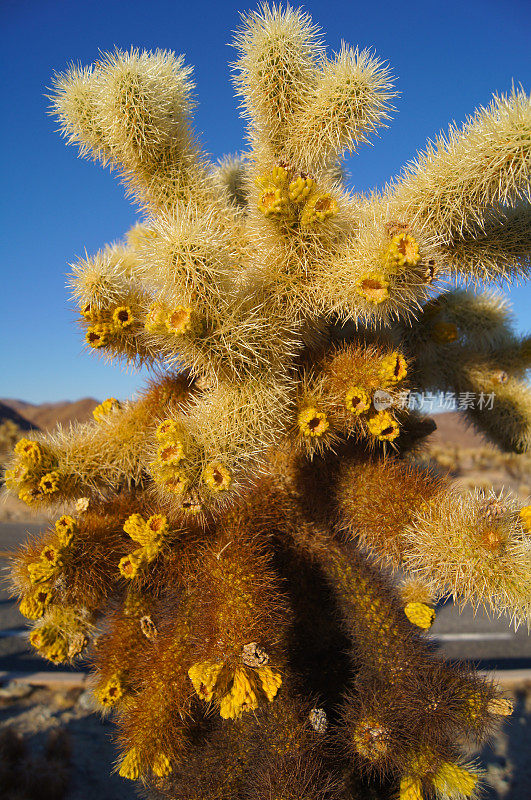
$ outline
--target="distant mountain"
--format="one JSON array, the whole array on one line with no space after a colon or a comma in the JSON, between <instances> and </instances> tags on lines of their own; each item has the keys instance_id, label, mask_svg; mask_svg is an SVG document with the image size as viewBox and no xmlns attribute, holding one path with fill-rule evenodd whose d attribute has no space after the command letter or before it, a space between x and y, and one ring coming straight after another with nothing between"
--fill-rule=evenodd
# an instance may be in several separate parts
<instances>
[{"instance_id":1,"label":"distant mountain","mask_svg":"<svg viewBox=\"0 0 531 800\"><path fill-rule=\"evenodd\" d=\"M458 445L463 448L484 448L489 444L480 434L476 433L472 427L468 427L464 421L463 416L456 412L444 412L432 416L437 426L437 430L427 440L429 444L438 445Z\"/></svg>"},{"instance_id":2,"label":"distant mountain","mask_svg":"<svg viewBox=\"0 0 531 800\"><path fill-rule=\"evenodd\" d=\"M36 426L30 422L27 418L23 416L11 406L0 400L0 423L9 420L13 422L22 430L26 430L35 429Z\"/></svg>"},{"instance_id":3,"label":"distant mountain","mask_svg":"<svg viewBox=\"0 0 531 800\"><path fill-rule=\"evenodd\" d=\"M36 428L45 431L50 431L58 424L66 426L73 422L84 422L92 418L92 411L99 402L93 398L85 398L75 401L62 401L55 403L33 404L17 399L9 399L1 398L0 403L0 419L11 419L23 429Z\"/></svg>"}]
</instances>

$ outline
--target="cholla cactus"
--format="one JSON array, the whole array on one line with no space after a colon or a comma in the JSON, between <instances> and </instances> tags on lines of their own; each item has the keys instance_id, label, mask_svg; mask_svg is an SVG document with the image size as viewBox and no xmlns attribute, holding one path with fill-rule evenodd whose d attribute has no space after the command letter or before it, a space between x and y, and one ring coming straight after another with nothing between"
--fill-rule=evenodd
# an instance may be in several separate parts
<instances>
[{"instance_id":1,"label":"cholla cactus","mask_svg":"<svg viewBox=\"0 0 531 800\"><path fill-rule=\"evenodd\" d=\"M381 194L350 195L341 183L340 157L366 140L388 118L393 94L389 70L370 54L345 47L329 59L309 18L299 11L264 7L246 17L237 38L236 84L249 126L249 152L213 167L202 153L190 125L192 83L189 69L170 52L114 51L88 68L72 67L54 81L53 108L66 139L119 173L144 214L123 240L74 265L72 287L86 344L109 358L151 366L156 376L140 399L122 404L110 397L93 412L95 421L17 444L6 482L28 505L57 507L56 526L15 555L12 575L23 613L35 622L30 641L43 656L55 662L70 660L90 647L96 697L103 710L116 712L121 776L149 784L154 797L223 800L338 800L359 797L371 782L405 800L473 797L479 771L462 761L456 744L466 734L480 741L511 706L472 671L434 659L424 633L433 621L435 599L448 595L512 614L516 622L531 620L531 512L509 495L455 494L446 477L419 468L409 457L434 426L401 401L410 389L494 394L493 406L467 412L472 423L507 450L525 451L531 438L531 397L524 378L531 356L529 340L516 340L505 303L498 295L443 287L442 278L492 282L524 278L529 271L531 106L522 90L502 97L435 142ZM399 590L389 575L400 566L408 578Z\"/></svg>"}]
</instances>

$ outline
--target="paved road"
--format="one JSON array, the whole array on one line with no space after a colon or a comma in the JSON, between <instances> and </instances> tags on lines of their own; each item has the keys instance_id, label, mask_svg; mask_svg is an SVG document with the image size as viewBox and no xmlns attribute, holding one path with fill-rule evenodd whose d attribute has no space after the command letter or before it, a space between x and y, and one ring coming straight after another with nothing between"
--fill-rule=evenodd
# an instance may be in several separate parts
<instances>
[{"instance_id":1,"label":"paved road","mask_svg":"<svg viewBox=\"0 0 531 800\"><path fill-rule=\"evenodd\" d=\"M446 656L455 660L473 660L481 669L531 669L531 638L523 625L516 633L507 618L489 619L486 614L478 612L475 616L468 606L460 615L450 601L439 606L436 621L430 633ZM21 637L1 638L1 632L7 629L20 629L26 624L6 590L0 590L0 671L14 670L18 671L54 669L52 665L33 655L25 639ZM8 550L24 539L28 533L37 533L41 526L16 523L0 523L0 551Z\"/></svg>"},{"instance_id":2,"label":"paved road","mask_svg":"<svg viewBox=\"0 0 531 800\"><path fill-rule=\"evenodd\" d=\"M26 621L20 614L16 605L10 597L7 590L6 581L5 559L1 556L0 561L1 571L0 598L0 671L42 671L46 669L54 669L53 665L33 654L28 642L24 638L18 637L1 638L2 631L24 628ZM41 526L37 525L13 523L0 523L0 549L2 553L11 549L26 538L28 534L36 534L41 530Z\"/></svg>"}]
</instances>

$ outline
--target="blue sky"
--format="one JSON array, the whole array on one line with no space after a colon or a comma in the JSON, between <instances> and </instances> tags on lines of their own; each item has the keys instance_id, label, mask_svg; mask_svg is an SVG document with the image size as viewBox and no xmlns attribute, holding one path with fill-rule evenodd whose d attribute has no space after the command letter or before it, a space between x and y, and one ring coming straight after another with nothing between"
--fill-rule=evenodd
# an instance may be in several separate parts
<instances>
[{"instance_id":1,"label":"blue sky","mask_svg":"<svg viewBox=\"0 0 531 800\"><path fill-rule=\"evenodd\" d=\"M231 33L239 24L239 12L255 8L252 2L156 0L1 0L0 25L4 40L0 49L2 120L0 142L3 180L0 249L2 288L0 300L0 396L42 402L83 397L129 396L144 383L145 374L124 372L85 352L65 286L68 264L86 251L92 253L108 241L119 238L135 219L135 210L125 198L118 180L91 162L77 159L75 148L66 146L56 132L56 123L47 114L46 88L54 71L62 71L70 61L92 62L100 51L115 47L166 48L185 54L187 64L193 65L199 103L194 123L208 152L215 158L241 148L243 129L230 81ZM479 105L488 103L493 91L509 91L513 78L529 91L531 11L527 0L447 0L443 3L417 0L360 3L344 0L304 3L304 7L325 31L325 42L334 51L343 41L371 48L391 65L400 92L392 125L348 163L352 184L359 191L382 185L432 137L452 120L460 122ZM518 330L530 329L531 285L510 289Z\"/></svg>"}]
</instances>

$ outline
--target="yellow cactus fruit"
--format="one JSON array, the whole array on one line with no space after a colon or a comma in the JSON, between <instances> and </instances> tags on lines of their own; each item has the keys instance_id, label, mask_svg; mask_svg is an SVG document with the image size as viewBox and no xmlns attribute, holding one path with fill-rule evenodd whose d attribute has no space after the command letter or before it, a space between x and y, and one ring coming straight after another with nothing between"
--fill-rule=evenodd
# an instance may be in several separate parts
<instances>
[{"instance_id":1,"label":"yellow cactus fruit","mask_svg":"<svg viewBox=\"0 0 531 800\"><path fill-rule=\"evenodd\" d=\"M87 319L91 321L101 321L102 315L100 310L93 306L90 302L86 302L80 306L80 314Z\"/></svg>"},{"instance_id":2,"label":"yellow cactus fruit","mask_svg":"<svg viewBox=\"0 0 531 800\"><path fill-rule=\"evenodd\" d=\"M220 699L220 714L223 719L233 719L237 718L245 711L255 710L258 706L258 700L255 692L246 670L245 667L236 667L234 671L233 683L231 689Z\"/></svg>"},{"instance_id":3,"label":"yellow cactus fruit","mask_svg":"<svg viewBox=\"0 0 531 800\"><path fill-rule=\"evenodd\" d=\"M22 598L19 604L19 610L23 617L34 620L42 616L44 609L34 598L34 597L30 595Z\"/></svg>"},{"instance_id":4,"label":"yellow cactus fruit","mask_svg":"<svg viewBox=\"0 0 531 800\"><path fill-rule=\"evenodd\" d=\"M59 541L62 547L66 547L71 543L77 528L77 524L75 518L69 515L62 515L55 523L55 529L57 533Z\"/></svg>"},{"instance_id":5,"label":"yellow cactus fruit","mask_svg":"<svg viewBox=\"0 0 531 800\"><path fill-rule=\"evenodd\" d=\"M276 188L273 185L260 194L258 205L258 209L267 217L279 216L285 213L288 208L288 198L284 190Z\"/></svg>"},{"instance_id":6,"label":"yellow cactus fruit","mask_svg":"<svg viewBox=\"0 0 531 800\"><path fill-rule=\"evenodd\" d=\"M317 408L310 406L300 411L297 420L299 430L304 436L319 437L323 435L329 427L329 423L326 414L317 410Z\"/></svg>"},{"instance_id":7,"label":"yellow cactus fruit","mask_svg":"<svg viewBox=\"0 0 531 800\"><path fill-rule=\"evenodd\" d=\"M51 601L52 593L43 587L39 589L31 595L27 595L23 597L19 605L19 610L22 615L29 619L35 620L43 616L44 612Z\"/></svg>"},{"instance_id":8,"label":"yellow cactus fruit","mask_svg":"<svg viewBox=\"0 0 531 800\"><path fill-rule=\"evenodd\" d=\"M372 303L377 305L383 302L389 298L389 282L380 274L376 273L364 276L357 281L355 285L356 291L367 300Z\"/></svg>"},{"instance_id":9,"label":"yellow cactus fruit","mask_svg":"<svg viewBox=\"0 0 531 800\"><path fill-rule=\"evenodd\" d=\"M97 349L104 347L109 344L112 333L112 326L106 323L101 323L89 327L86 332L85 339L86 343L92 348Z\"/></svg>"},{"instance_id":10,"label":"yellow cactus fruit","mask_svg":"<svg viewBox=\"0 0 531 800\"><path fill-rule=\"evenodd\" d=\"M128 517L124 523L123 528L124 532L128 534L133 540L143 545L150 540L146 530L146 522L140 514L134 513Z\"/></svg>"},{"instance_id":11,"label":"yellow cactus fruit","mask_svg":"<svg viewBox=\"0 0 531 800\"><path fill-rule=\"evenodd\" d=\"M30 634L29 639L30 643L34 648L38 650L47 642L48 638L45 631L41 628L35 628Z\"/></svg>"},{"instance_id":12,"label":"yellow cactus fruit","mask_svg":"<svg viewBox=\"0 0 531 800\"><path fill-rule=\"evenodd\" d=\"M40 654L48 660L52 661L54 663L62 663L68 660L69 655L68 650L68 643L64 638L58 637L50 644L45 646L39 650Z\"/></svg>"},{"instance_id":13,"label":"yellow cactus fruit","mask_svg":"<svg viewBox=\"0 0 531 800\"><path fill-rule=\"evenodd\" d=\"M407 363L404 357L399 352L394 352L383 358L380 366L379 375L381 381L384 386L391 384L398 383L404 379L407 375Z\"/></svg>"},{"instance_id":14,"label":"yellow cactus fruit","mask_svg":"<svg viewBox=\"0 0 531 800\"><path fill-rule=\"evenodd\" d=\"M4 482L9 491L16 491L17 487L29 476L29 469L27 465L20 463L10 469L6 470L4 474Z\"/></svg>"},{"instance_id":15,"label":"yellow cactus fruit","mask_svg":"<svg viewBox=\"0 0 531 800\"><path fill-rule=\"evenodd\" d=\"M288 195L291 202L298 203L304 203L315 187L315 182L312 178L299 176L289 184L288 191Z\"/></svg>"},{"instance_id":16,"label":"yellow cactus fruit","mask_svg":"<svg viewBox=\"0 0 531 800\"><path fill-rule=\"evenodd\" d=\"M277 164L271 171L267 171L258 176L255 180L255 183L258 188L268 188L272 186L278 189L284 189L288 184L288 180L289 176L286 167Z\"/></svg>"},{"instance_id":17,"label":"yellow cactus fruit","mask_svg":"<svg viewBox=\"0 0 531 800\"><path fill-rule=\"evenodd\" d=\"M173 335L181 335L189 332L192 328L192 309L181 305L179 305L168 312L165 321L166 330Z\"/></svg>"},{"instance_id":18,"label":"yellow cactus fruit","mask_svg":"<svg viewBox=\"0 0 531 800\"><path fill-rule=\"evenodd\" d=\"M214 688L220 672L223 666L223 663L208 661L196 663L189 668L188 674L196 692L200 698L208 701L212 700Z\"/></svg>"},{"instance_id":19,"label":"yellow cactus fruit","mask_svg":"<svg viewBox=\"0 0 531 800\"><path fill-rule=\"evenodd\" d=\"M35 620L41 617L44 612L44 607L36 601L33 596L29 595L22 598L19 604L19 612L28 619Z\"/></svg>"},{"instance_id":20,"label":"yellow cactus fruit","mask_svg":"<svg viewBox=\"0 0 531 800\"><path fill-rule=\"evenodd\" d=\"M125 329L131 326L136 320L130 307L123 305L115 308L112 315L112 319L115 327L118 329Z\"/></svg>"},{"instance_id":21,"label":"yellow cactus fruit","mask_svg":"<svg viewBox=\"0 0 531 800\"><path fill-rule=\"evenodd\" d=\"M457 341L459 337L459 332L457 326L452 323L441 322L434 323L432 330L432 337L435 342L439 344L448 344Z\"/></svg>"},{"instance_id":22,"label":"yellow cactus fruit","mask_svg":"<svg viewBox=\"0 0 531 800\"><path fill-rule=\"evenodd\" d=\"M385 260L388 267L397 268L417 265L420 259L419 250L419 246L414 237L407 233L401 232L393 237L387 251Z\"/></svg>"},{"instance_id":23,"label":"yellow cactus fruit","mask_svg":"<svg viewBox=\"0 0 531 800\"><path fill-rule=\"evenodd\" d=\"M35 441L22 438L17 443L14 448L14 452L22 459L24 463L36 466L42 462L43 458L43 452L41 446Z\"/></svg>"},{"instance_id":24,"label":"yellow cactus fruit","mask_svg":"<svg viewBox=\"0 0 531 800\"><path fill-rule=\"evenodd\" d=\"M471 772L455 764L448 762L444 762L436 773L433 778L433 784L436 790L440 792L446 797L458 800L463 797L471 797L475 791L478 780L477 776Z\"/></svg>"},{"instance_id":25,"label":"yellow cactus fruit","mask_svg":"<svg viewBox=\"0 0 531 800\"><path fill-rule=\"evenodd\" d=\"M144 325L145 331L152 332L163 330L165 326L165 316L166 312L163 305L159 303L152 303L149 308L145 318Z\"/></svg>"},{"instance_id":26,"label":"yellow cactus fruit","mask_svg":"<svg viewBox=\"0 0 531 800\"><path fill-rule=\"evenodd\" d=\"M80 307L80 312L83 317L89 321L93 323L102 323L104 319L104 311L91 303L87 302Z\"/></svg>"},{"instance_id":27,"label":"yellow cactus fruit","mask_svg":"<svg viewBox=\"0 0 531 800\"><path fill-rule=\"evenodd\" d=\"M33 505L42 495L39 489L33 489L29 490L23 489L18 493L18 498L29 506Z\"/></svg>"},{"instance_id":28,"label":"yellow cactus fruit","mask_svg":"<svg viewBox=\"0 0 531 800\"><path fill-rule=\"evenodd\" d=\"M52 545L46 545L43 549L37 562L30 563L27 568L31 583L35 584L44 582L50 579L61 565L61 560L59 551Z\"/></svg>"},{"instance_id":29,"label":"yellow cactus fruit","mask_svg":"<svg viewBox=\"0 0 531 800\"><path fill-rule=\"evenodd\" d=\"M257 672L261 682L262 688L268 700L272 702L275 697L282 682L282 678L279 672L267 666L257 668Z\"/></svg>"},{"instance_id":30,"label":"yellow cactus fruit","mask_svg":"<svg viewBox=\"0 0 531 800\"><path fill-rule=\"evenodd\" d=\"M120 764L118 774L123 778L131 780L136 780L140 777L141 771L141 765L138 751L136 747L132 747L125 755Z\"/></svg>"},{"instance_id":31,"label":"yellow cactus fruit","mask_svg":"<svg viewBox=\"0 0 531 800\"><path fill-rule=\"evenodd\" d=\"M119 674L115 674L107 681L105 685L99 688L95 692L95 697L101 705L107 708L114 706L124 695L124 687L121 678Z\"/></svg>"},{"instance_id":32,"label":"yellow cactus fruit","mask_svg":"<svg viewBox=\"0 0 531 800\"><path fill-rule=\"evenodd\" d=\"M144 548L140 548L121 558L119 564L119 570L122 576L128 579L133 579L139 572L145 560L145 553Z\"/></svg>"},{"instance_id":33,"label":"yellow cactus fruit","mask_svg":"<svg viewBox=\"0 0 531 800\"><path fill-rule=\"evenodd\" d=\"M52 578L56 570L55 565L49 563L43 560L39 560L39 561L28 564L27 570L32 584L37 584L45 582Z\"/></svg>"},{"instance_id":34,"label":"yellow cactus fruit","mask_svg":"<svg viewBox=\"0 0 531 800\"><path fill-rule=\"evenodd\" d=\"M53 494L59 490L60 476L58 472L52 471L53 472L46 473L41 479L38 486L39 490L44 494Z\"/></svg>"},{"instance_id":35,"label":"yellow cactus fruit","mask_svg":"<svg viewBox=\"0 0 531 800\"><path fill-rule=\"evenodd\" d=\"M51 566L55 567L60 565L60 554L58 549L52 545L46 545L42 550L40 556L40 560L47 563Z\"/></svg>"},{"instance_id":36,"label":"yellow cactus fruit","mask_svg":"<svg viewBox=\"0 0 531 800\"><path fill-rule=\"evenodd\" d=\"M160 543L167 532L169 528L167 519L164 515L156 514L149 517L146 522L140 514L133 514L124 522L123 529L132 539L140 544L144 547L152 546Z\"/></svg>"},{"instance_id":37,"label":"yellow cactus fruit","mask_svg":"<svg viewBox=\"0 0 531 800\"><path fill-rule=\"evenodd\" d=\"M520 520L522 525L527 532L531 533L531 506L525 506L520 510L519 515Z\"/></svg>"},{"instance_id":38,"label":"yellow cactus fruit","mask_svg":"<svg viewBox=\"0 0 531 800\"><path fill-rule=\"evenodd\" d=\"M152 767L152 772L156 777L161 778L171 774L172 770L171 764L170 760L167 755L161 752L156 755L153 762Z\"/></svg>"},{"instance_id":39,"label":"yellow cactus fruit","mask_svg":"<svg viewBox=\"0 0 531 800\"><path fill-rule=\"evenodd\" d=\"M288 212L289 199L287 191L288 179L288 172L283 166L275 166L271 172L263 173L256 181L257 186L262 189L258 202L258 209L267 217L278 216Z\"/></svg>"},{"instance_id":40,"label":"yellow cactus fruit","mask_svg":"<svg viewBox=\"0 0 531 800\"><path fill-rule=\"evenodd\" d=\"M508 699L504 698L495 698L490 700L487 707L490 714L497 716L509 716L513 713L514 709L512 701Z\"/></svg>"},{"instance_id":41,"label":"yellow cactus fruit","mask_svg":"<svg viewBox=\"0 0 531 800\"><path fill-rule=\"evenodd\" d=\"M185 456L183 443L177 440L175 441L167 441L159 447L157 454L157 461L164 466L169 465L169 466L178 464L183 460Z\"/></svg>"},{"instance_id":42,"label":"yellow cactus fruit","mask_svg":"<svg viewBox=\"0 0 531 800\"><path fill-rule=\"evenodd\" d=\"M361 388L357 386L352 386L347 392L345 396L345 405L347 409L357 416L358 416L370 409L371 402L368 394Z\"/></svg>"},{"instance_id":43,"label":"yellow cactus fruit","mask_svg":"<svg viewBox=\"0 0 531 800\"><path fill-rule=\"evenodd\" d=\"M230 487L232 480L230 472L219 462L212 462L206 466L203 472L202 478L205 484L214 492L220 492L226 490Z\"/></svg>"},{"instance_id":44,"label":"yellow cactus fruit","mask_svg":"<svg viewBox=\"0 0 531 800\"><path fill-rule=\"evenodd\" d=\"M402 800L423 800L422 783L418 778L408 775L401 777L399 799Z\"/></svg>"},{"instance_id":45,"label":"yellow cactus fruit","mask_svg":"<svg viewBox=\"0 0 531 800\"><path fill-rule=\"evenodd\" d=\"M287 185L288 181L288 172L286 168L277 164L272 170L270 174L265 178L266 181L270 181L272 184L278 188L283 188Z\"/></svg>"},{"instance_id":46,"label":"yellow cactus fruit","mask_svg":"<svg viewBox=\"0 0 531 800\"><path fill-rule=\"evenodd\" d=\"M171 475L162 477L157 480L158 475L155 475L155 480L162 485L165 490L173 494L182 495L188 486L190 482L189 478L183 470L173 470Z\"/></svg>"},{"instance_id":47,"label":"yellow cactus fruit","mask_svg":"<svg viewBox=\"0 0 531 800\"><path fill-rule=\"evenodd\" d=\"M172 440L177 437L182 433L182 425L176 421L171 419L165 419L157 427L155 432L156 438L160 441Z\"/></svg>"},{"instance_id":48,"label":"yellow cactus fruit","mask_svg":"<svg viewBox=\"0 0 531 800\"><path fill-rule=\"evenodd\" d=\"M397 422L388 411L381 411L369 418L368 423L369 430L371 434L381 441L393 441L399 434L399 426Z\"/></svg>"},{"instance_id":49,"label":"yellow cactus fruit","mask_svg":"<svg viewBox=\"0 0 531 800\"><path fill-rule=\"evenodd\" d=\"M431 607L424 603L418 602L410 602L405 606L404 611L405 614L411 623L420 628L426 630L430 628L435 620L436 613Z\"/></svg>"},{"instance_id":50,"label":"yellow cactus fruit","mask_svg":"<svg viewBox=\"0 0 531 800\"><path fill-rule=\"evenodd\" d=\"M30 642L33 647L38 650L40 655L54 663L61 663L69 659L69 645L67 640L54 625L45 625L34 628L30 635Z\"/></svg>"},{"instance_id":51,"label":"yellow cactus fruit","mask_svg":"<svg viewBox=\"0 0 531 800\"><path fill-rule=\"evenodd\" d=\"M238 717L245 711L256 709L258 705L258 682L270 703L275 697L282 682L279 672L266 666L254 669L243 666L237 666L232 670L224 667L223 663L210 661L196 663L188 670L188 674L199 697L210 702L216 694L219 701L220 715L225 719L233 719ZM221 685L221 696L217 685L219 678Z\"/></svg>"},{"instance_id":52,"label":"yellow cactus fruit","mask_svg":"<svg viewBox=\"0 0 531 800\"><path fill-rule=\"evenodd\" d=\"M168 522L166 516L159 514L154 514L149 517L146 524L149 531L151 532L152 540L159 540L168 532L169 528Z\"/></svg>"},{"instance_id":53,"label":"yellow cactus fruit","mask_svg":"<svg viewBox=\"0 0 531 800\"><path fill-rule=\"evenodd\" d=\"M327 219L336 215L338 210L338 206L336 200L332 197L330 193L321 193L315 192L308 199L303 208L300 219L301 225L306 227L314 224L323 222Z\"/></svg>"},{"instance_id":54,"label":"yellow cactus fruit","mask_svg":"<svg viewBox=\"0 0 531 800\"><path fill-rule=\"evenodd\" d=\"M121 404L116 398L110 397L94 408L92 413L95 420L97 421L112 411L121 409Z\"/></svg>"}]
</instances>

